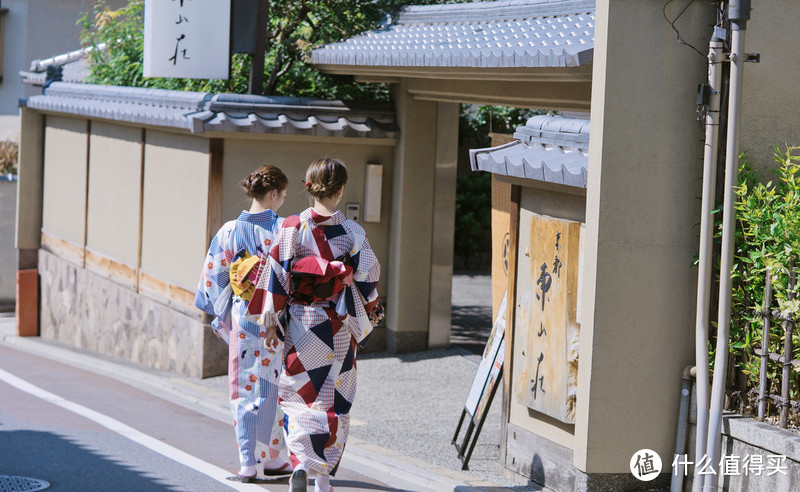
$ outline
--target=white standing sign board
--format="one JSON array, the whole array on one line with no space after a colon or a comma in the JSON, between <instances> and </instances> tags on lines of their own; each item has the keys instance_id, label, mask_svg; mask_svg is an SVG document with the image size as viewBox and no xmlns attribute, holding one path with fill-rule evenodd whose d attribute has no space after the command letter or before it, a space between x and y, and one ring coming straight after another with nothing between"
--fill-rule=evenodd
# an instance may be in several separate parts
<instances>
[{"instance_id":1,"label":"white standing sign board","mask_svg":"<svg viewBox=\"0 0 800 492\"><path fill-rule=\"evenodd\" d=\"M145 0L144 23L144 77L155 77L215 79L229 79L229 57L231 0Z\"/></svg>"}]
</instances>

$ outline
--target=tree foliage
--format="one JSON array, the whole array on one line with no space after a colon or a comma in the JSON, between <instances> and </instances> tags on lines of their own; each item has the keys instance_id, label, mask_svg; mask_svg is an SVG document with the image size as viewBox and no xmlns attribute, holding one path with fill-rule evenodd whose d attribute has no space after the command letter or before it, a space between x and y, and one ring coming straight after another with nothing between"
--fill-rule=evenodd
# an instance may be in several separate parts
<instances>
[{"instance_id":1,"label":"tree foliage","mask_svg":"<svg viewBox=\"0 0 800 492\"><path fill-rule=\"evenodd\" d=\"M459 123L459 145L463 147L476 148L491 146L490 133L504 133L509 134L514 132L518 126L524 126L527 120L534 115L546 114L541 110L537 110L499 106L462 104Z\"/></svg>"},{"instance_id":2,"label":"tree foliage","mask_svg":"<svg viewBox=\"0 0 800 492\"><path fill-rule=\"evenodd\" d=\"M269 0L269 6L264 81L266 95L357 100L389 100L389 88L382 84L354 83L352 76L339 76L322 73L308 63L312 49L328 43L344 40L361 32L378 28L408 5L459 3L472 0ZM83 47L92 48L90 53L91 83L217 93L247 93L251 55L234 54L231 61L231 76L229 80L147 78L143 77L143 0L132 0L120 10L112 10L102 0L81 19ZM456 226L456 253L465 257L490 250L491 179L487 173L469 173L458 180ZM511 133L531 116L542 111L494 106L478 106L464 104L461 109L459 124L459 145L463 147L486 147L490 145L489 132Z\"/></svg>"},{"instance_id":3,"label":"tree foliage","mask_svg":"<svg viewBox=\"0 0 800 492\"><path fill-rule=\"evenodd\" d=\"M454 253L469 263L469 259L477 253L490 252L492 247L491 240L491 174L486 172L471 172L457 177L456 209L455 207Z\"/></svg>"},{"instance_id":4,"label":"tree foliage","mask_svg":"<svg viewBox=\"0 0 800 492\"><path fill-rule=\"evenodd\" d=\"M382 84L354 83L352 76L339 76L320 73L309 64L311 50L328 43L344 40L361 32L377 28L406 5L432 3L458 3L451 0L440 2L433 0L269 0L264 81L264 95L274 95L342 99L389 100L388 87ZM124 8L112 10L101 0L90 14L85 14L79 21L82 28L82 46L92 48L90 56L91 74L89 83L210 92L247 93L251 59L250 55L236 54L232 56L230 80L143 78L143 0L131 0ZM97 49L104 44L105 49Z\"/></svg>"},{"instance_id":5,"label":"tree foliage","mask_svg":"<svg viewBox=\"0 0 800 492\"><path fill-rule=\"evenodd\" d=\"M477 253L487 253L491 251L491 174L484 172L470 172L458 177L457 184L455 236L454 254L467 260ZM481 106L462 104L459 121L459 147L482 148L491 146L490 133L513 133L518 126L524 126L528 118L538 114L543 114L543 111L499 106Z\"/></svg>"}]
</instances>

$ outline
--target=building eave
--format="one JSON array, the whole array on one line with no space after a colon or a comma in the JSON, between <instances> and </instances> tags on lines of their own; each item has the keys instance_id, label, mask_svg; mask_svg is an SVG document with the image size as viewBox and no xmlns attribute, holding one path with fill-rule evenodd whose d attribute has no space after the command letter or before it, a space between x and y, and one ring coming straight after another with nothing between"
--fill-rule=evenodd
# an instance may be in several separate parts
<instances>
[{"instance_id":1,"label":"building eave","mask_svg":"<svg viewBox=\"0 0 800 492\"><path fill-rule=\"evenodd\" d=\"M448 80L486 80L528 82L591 82L592 72L592 63L576 67L546 67L538 68L516 67L494 68L450 67L406 67L317 64L315 68L326 73L338 75L354 75L357 81L388 83L397 83L402 78L418 78Z\"/></svg>"}]
</instances>

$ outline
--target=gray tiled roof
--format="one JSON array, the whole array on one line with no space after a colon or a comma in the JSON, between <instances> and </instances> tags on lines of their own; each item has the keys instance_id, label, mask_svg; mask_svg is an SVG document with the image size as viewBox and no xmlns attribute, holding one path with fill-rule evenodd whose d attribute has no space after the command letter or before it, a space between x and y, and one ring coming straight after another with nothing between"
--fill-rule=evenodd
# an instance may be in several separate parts
<instances>
[{"instance_id":1,"label":"gray tiled roof","mask_svg":"<svg viewBox=\"0 0 800 492\"><path fill-rule=\"evenodd\" d=\"M36 59L31 62L29 71L34 72L44 72L50 66L60 66L75 62L79 60L84 60L93 50L92 46L87 48L83 48L54 56L46 59ZM101 42L98 46L99 50L104 51L106 44Z\"/></svg>"},{"instance_id":2,"label":"gray tiled roof","mask_svg":"<svg viewBox=\"0 0 800 492\"><path fill-rule=\"evenodd\" d=\"M514 133L515 141L498 147L469 150L472 169L508 176L524 178L582 188L586 188L588 168L589 120L580 118L570 118L558 116L540 115L531 118Z\"/></svg>"},{"instance_id":3,"label":"gray tiled roof","mask_svg":"<svg viewBox=\"0 0 800 492\"><path fill-rule=\"evenodd\" d=\"M312 51L312 63L323 65L388 66L393 67L470 67L493 68L524 67L575 67L591 62L593 56L595 8L595 0L499 0L501 1L409 7L399 17L397 23L386 28L362 34L341 42L326 45Z\"/></svg>"},{"instance_id":4,"label":"gray tiled roof","mask_svg":"<svg viewBox=\"0 0 800 492\"><path fill-rule=\"evenodd\" d=\"M27 107L44 111L72 114L92 118L99 118L148 125L187 129L194 133L209 131L292 134L324 136L384 138L395 138L399 132L393 109L378 103L370 103L369 107L337 101L230 94L217 94L55 82L43 94L29 97Z\"/></svg>"},{"instance_id":5,"label":"gray tiled roof","mask_svg":"<svg viewBox=\"0 0 800 492\"><path fill-rule=\"evenodd\" d=\"M85 82L90 74L88 56L93 48L89 47L64 53L47 59L37 59L32 61L30 65L29 71L20 71L19 74L23 83L40 86L44 84L47 76L46 72L48 67L62 67L62 81L67 82ZM102 51L105 47L105 42L97 46Z\"/></svg>"}]
</instances>

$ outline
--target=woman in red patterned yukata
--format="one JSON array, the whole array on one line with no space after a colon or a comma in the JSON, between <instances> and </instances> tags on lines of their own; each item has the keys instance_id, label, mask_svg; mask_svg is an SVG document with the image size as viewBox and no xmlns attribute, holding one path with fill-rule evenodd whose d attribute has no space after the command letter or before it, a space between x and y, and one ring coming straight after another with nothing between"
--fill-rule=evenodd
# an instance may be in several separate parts
<instances>
[{"instance_id":1,"label":"woman in red patterned yukata","mask_svg":"<svg viewBox=\"0 0 800 492\"><path fill-rule=\"evenodd\" d=\"M306 172L305 185L315 204L299 214L285 219L270 253L267 266L260 268L259 281L248 311L266 326L275 324L284 338L284 368L279 385L279 404L285 415L286 443L294 469L291 481L291 491L306 491L309 471L316 474L315 491L322 492L330 491L329 478L336 473L349 432L349 412L355 396L357 346L365 344L374 326L382 316L376 287L380 276L380 266L362 227L337 210L347 179L347 169L340 160L325 157L312 163Z\"/></svg>"}]
</instances>

